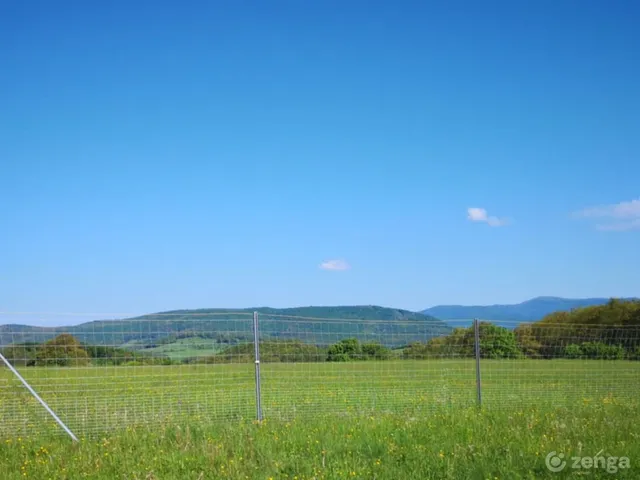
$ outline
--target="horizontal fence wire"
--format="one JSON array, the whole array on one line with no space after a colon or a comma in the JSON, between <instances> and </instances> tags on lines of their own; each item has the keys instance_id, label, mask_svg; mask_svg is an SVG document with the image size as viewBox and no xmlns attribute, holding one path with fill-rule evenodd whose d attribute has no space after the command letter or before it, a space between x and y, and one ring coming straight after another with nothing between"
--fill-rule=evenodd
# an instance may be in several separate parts
<instances>
[{"instance_id":1,"label":"horizontal fence wire","mask_svg":"<svg viewBox=\"0 0 640 480\"><path fill-rule=\"evenodd\" d=\"M82 321L81 314L54 321L64 327L37 327L20 325L14 312L11 324L0 325L0 352L68 427L78 436L95 436L111 430L185 422L212 423L256 418L256 370L261 374L260 410L265 419L292 419L297 417L396 414L411 419L442 409L466 408L477 404L476 338L472 320L449 322L404 319L325 318L258 313L260 369L255 368L254 312L244 310L169 312L124 319ZM478 328L482 407L491 408L550 405L559 406L622 402L638 405L640 378L640 326L621 326L479 321ZM0 367L0 437L24 436L63 431L8 367Z\"/></svg>"}]
</instances>

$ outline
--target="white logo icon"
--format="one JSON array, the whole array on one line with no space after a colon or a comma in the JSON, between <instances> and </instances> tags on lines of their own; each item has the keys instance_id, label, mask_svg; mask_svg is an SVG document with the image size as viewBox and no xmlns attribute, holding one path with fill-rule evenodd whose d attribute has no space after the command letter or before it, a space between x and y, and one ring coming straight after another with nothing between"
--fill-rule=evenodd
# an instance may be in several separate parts
<instances>
[{"instance_id":1,"label":"white logo icon","mask_svg":"<svg viewBox=\"0 0 640 480\"><path fill-rule=\"evenodd\" d=\"M564 453L559 453L552 451L547 455L545 459L545 463L548 469L553 472L558 472L562 471L565 467L567 463L564 459Z\"/></svg>"},{"instance_id":2,"label":"white logo icon","mask_svg":"<svg viewBox=\"0 0 640 480\"><path fill-rule=\"evenodd\" d=\"M597 469L602 468L608 473L615 473L620 469L626 469L630 468L630 461L629 457L601 456L602 450L600 450L594 457L584 457L576 456L570 457L571 463L570 469ZM546 467L552 472L561 472L567 465L569 459L565 460L565 454L553 451L546 455L545 460Z\"/></svg>"}]
</instances>

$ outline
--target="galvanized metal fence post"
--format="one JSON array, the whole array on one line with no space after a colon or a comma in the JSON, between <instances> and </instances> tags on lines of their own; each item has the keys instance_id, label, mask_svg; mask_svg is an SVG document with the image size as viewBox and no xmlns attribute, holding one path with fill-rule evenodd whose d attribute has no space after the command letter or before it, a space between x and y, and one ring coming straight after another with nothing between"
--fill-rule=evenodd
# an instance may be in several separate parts
<instances>
[{"instance_id":1,"label":"galvanized metal fence post","mask_svg":"<svg viewBox=\"0 0 640 480\"><path fill-rule=\"evenodd\" d=\"M253 322L254 338L255 362L255 383L256 405L256 412L257 420L260 421L262 420L261 398L261 388L260 365L259 336L259 321L258 312L254 312Z\"/></svg>"},{"instance_id":2,"label":"galvanized metal fence post","mask_svg":"<svg viewBox=\"0 0 640 480\"><path fill-rule=\"evenodd\" d=\"M482 402L481 387L480 359L480 336L479 323L477 319L474 319L473 323L474 327L474 339L475 352L476 374L476 382L477 398L478 406L481 406Z\"/></svg>"},{"instance_id":3,"label":"galvanized metal fence post","mask_svg":"<svg viewBox=\"0 0 640 480\"><path fill-rule=\"evenodd\" d=\"M46 410L71 438L74 442L78 442L77 437L73 433L55 413L48 405L35 391L21 375L5 357L0 353L0 358L5 364L12 372L22 383L27 389Z\"/></svg>"}]
</instances>

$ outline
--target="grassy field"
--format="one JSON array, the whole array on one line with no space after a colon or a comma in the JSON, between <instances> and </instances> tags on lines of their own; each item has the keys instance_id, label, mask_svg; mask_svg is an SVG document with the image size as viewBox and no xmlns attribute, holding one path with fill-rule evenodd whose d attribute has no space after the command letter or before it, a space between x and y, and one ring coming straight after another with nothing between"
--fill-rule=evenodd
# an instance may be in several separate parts
<instances>
[{"instance_id":1,"label":"grassy field","mask_svg":"<svg viewBox=\"0 0 640 480\"><path fill-rule=\"evenodd\" d=\"M148 354L159 355L163 355L175 360L182 360L191 357L201 357L215 354L224 349L227 345L220 343L213 342L210 340L191 337L190 338L180 339L165 345L161 345L151 348L142 348L140 350ZM136 344L130 343L121 347L134 347L133 350L136 350Z\"/></svg>"},{"instance_id":2,"label":"grassy field","mask_svg":"<svg viewBox=\"0 0 640 480\"><path fill-rule=\"evenodd\" d=\"M72 445L7 369L0 370L0 463L4 478L87 478L165 478L379 478L552 478L544 463L544 455L553 450L594 456L603 448L612 455L629 457L632 468L611 474L600 469L587 472L605 478L640 478L640 439L637 426L640 419L640 362L621 361L539 360L482 360L482 409L477 409L474 360L424 360L335 363L263 364L261 370L264 424L255 424L254 368L253 364L63 368L21 368L23 375L77 435L83 438L79 445ZM553 478L585 472L568 468Z\"/></svg>"}]
</instances>

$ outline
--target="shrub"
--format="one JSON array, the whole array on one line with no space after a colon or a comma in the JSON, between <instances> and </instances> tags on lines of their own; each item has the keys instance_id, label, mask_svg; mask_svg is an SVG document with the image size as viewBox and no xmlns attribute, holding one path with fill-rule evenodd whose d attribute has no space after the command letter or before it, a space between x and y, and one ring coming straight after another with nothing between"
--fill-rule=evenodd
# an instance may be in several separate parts
<instances>
[{"instance_id":1,"label":"shrub","mask_svg":"<svg viewBox=\"0 0 640 480\"><path fill-rule=\"evenodd\" d=\"M359 342L356 338L351 338L347 339L344 339L330 346L327 355L327 361L343 361L354 360L360 357L362 353L362 348Z\"/></svg>"},{"instance_id":2,"label":"shrub","mask_svg":"<svg viewBox=\"0 0 640 480\"><path fill-rule=\"evenodd\" d=\"M634 349L634 350L629 352L627 356L628 359L631 360L640 360L640 346L639 346Z\"/></svg>"},{"instance_id":3,"label":"shrub","mask_svg":"<svg viewBox=\"0 0 640 480\"><path fill-rule=\"evenodd\" d=\"M390 358L391 354L390 349L377 342L370 342L361 344L356 338L344 339L330 346L328 351L326 360L339 362L355 360L380 360Z\"/></svg>"},{"instance_id":4,"label":"shrub","mask_svg":"<svg viewBox=\"0 0 640 480\"><path fill-rule=\"evenodd\" d=\"M481 322L479 326L480 334L480 350L482 358L496 359L501 358L520 358L522 353L518 346L515 333L512 330L489 323ZM471 326L470 330L474 330Z\"/></svg>"},{"instance_id":5,"label":"shrub","mask_svg":"<svg viewBox=\"0 0 640 480\"><path fill-rule=\"evenodd\" d=\"M625 356L625 350L623 347L616 345L609 345L599 342L585 342L580 345L585 358L598 359L623 359Z\"/></svg>"},{"instance_id":6,"label":"shrub","mask_svg":"<svg viewBox=\"0 0 640 480\"><path fill-rule=\"evenodd\" d=\"M374 359L379 360L386 359L390 358L391 354L391 350L377 342L372 342L368 343L363 343L361 348L363 356L368 359Z\"/></svg>"},{"instance_id":7,"label":"shrub","mask_svg":"<svg viewBox=\"0 0 640 480\"><path fill-rule=\"evenodd\" d=\"M34 366L36 363L37 350L40 344L36 342L27 342L23 343L10 345L2 349L2 353L9 362L16 367L21 366ZM3 367L5 363L0 363Z\"/></svg>"},{"instance_id":8,"label":"shrub","mask_svg":"<svg viewBox=\"0 0 640 480\"><path fill-rule=\"evenodd\" d=\"M591 359L624 359L626 355L626 351L622 346L614 345L610 345L600 342L583 342L579 344L571 344L566 346L564 350L564 357L572 359L580 358Z\"/></svg>"},{"instance_id":9,"label":"shrub","mask_svg":"<svg viewBox=\"0 0 640 480\"><path fill-rule=\"evenodd\" d=\"M583 356L583 352L581 346L578 344L570 344L565 347L564 356L571 359L580 358Z\"/></svg>"}]
</instances>

